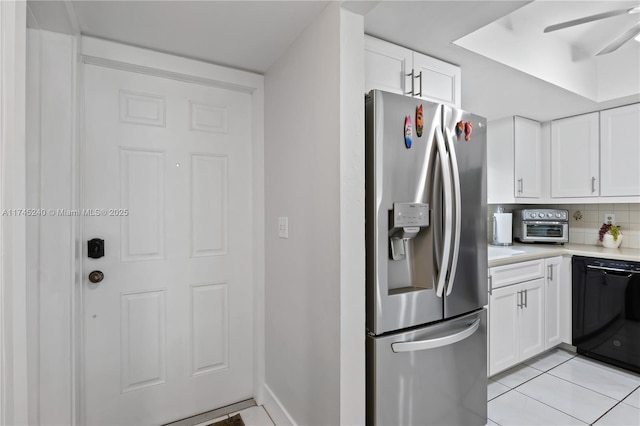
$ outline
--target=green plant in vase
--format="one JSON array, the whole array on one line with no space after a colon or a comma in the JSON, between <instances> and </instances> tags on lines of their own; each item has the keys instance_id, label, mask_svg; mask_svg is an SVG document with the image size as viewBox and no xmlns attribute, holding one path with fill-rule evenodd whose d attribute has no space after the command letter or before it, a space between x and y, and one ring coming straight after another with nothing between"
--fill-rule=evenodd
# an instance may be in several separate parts
<instances>
[{"instance_id":1,"label":"green plant in vase","mask_svg":"<svg viewBox=\"0 0 640 426\"><path fill-rule=\"evenodd\" d=\"M612 248L616 248L621 244L622 234L619 226L614 225L610 223L603 223L599 231L599 240L604 247Z\"/></svg>"}]
</instances>

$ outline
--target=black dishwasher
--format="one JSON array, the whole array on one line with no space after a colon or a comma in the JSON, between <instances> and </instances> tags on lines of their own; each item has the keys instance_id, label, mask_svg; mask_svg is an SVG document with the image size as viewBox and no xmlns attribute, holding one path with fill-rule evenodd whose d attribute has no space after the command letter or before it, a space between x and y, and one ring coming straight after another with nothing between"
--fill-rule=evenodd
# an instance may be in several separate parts
<instances>
[{"instance_id":1,"label":"black dishwasher","mask_svg":"<svg viewBox=\"0 0 640 426\"><path fill-rule=\"evenodd\" d=\"M611 260L574 256L572 260L572 277L573 303L572 342L580 354L640 373L640 262Z\"/></svg>"}]
</instances>

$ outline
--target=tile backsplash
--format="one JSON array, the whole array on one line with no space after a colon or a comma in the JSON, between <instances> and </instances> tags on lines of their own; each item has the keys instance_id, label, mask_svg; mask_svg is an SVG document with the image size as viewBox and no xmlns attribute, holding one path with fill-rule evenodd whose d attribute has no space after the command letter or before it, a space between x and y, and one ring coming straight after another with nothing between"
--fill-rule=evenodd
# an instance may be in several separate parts
<instances>
[{"instance_id":1,"label":"tile backsplash","mask_svg":"<svg viewBox=\"0 0 640 426\"><path fill-rule=\"evenodd\" d=\"M523 206L512 204L488 204L488 238L491 242L493 213L497 211L499 207L503 207L506 212L511 212L515 209L522 208L550 208L565 209L569 211L570 220L569 225L569 242L577 244L598 245L598 232L604 221L605 214L615 214L615 224L620 227L623 239L620 247L635 248L640 249L640 203L617 203L615 204L563 204L557 205Z\"/></svg>"}]
</instances>

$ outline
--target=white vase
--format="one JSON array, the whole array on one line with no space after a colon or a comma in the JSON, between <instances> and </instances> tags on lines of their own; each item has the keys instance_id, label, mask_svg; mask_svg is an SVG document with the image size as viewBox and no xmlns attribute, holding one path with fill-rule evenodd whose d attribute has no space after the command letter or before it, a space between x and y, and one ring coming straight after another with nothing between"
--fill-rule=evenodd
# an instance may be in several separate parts
<instances>
[{"instance_id":1,"label":"white vase","mask_svg":"<svg viewBox=\"0 0 640 426\"><path fill-rule=\"evenodd\" d=\"M614 241L613 237L614 236L608 233L603 235L602 246L606 248L618 248L622 242L623 236L620 232L618 235L617 240Z\"/></svg>"}]
</instances>

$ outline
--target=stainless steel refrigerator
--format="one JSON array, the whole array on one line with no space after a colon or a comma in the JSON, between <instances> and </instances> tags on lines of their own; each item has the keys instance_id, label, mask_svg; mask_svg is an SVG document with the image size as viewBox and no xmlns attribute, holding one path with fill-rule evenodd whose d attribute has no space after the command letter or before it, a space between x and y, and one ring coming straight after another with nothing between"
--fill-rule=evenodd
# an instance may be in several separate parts
<instances>
[{"instance_id":1,"label":"stainless steel refrigerator","mask_svg":"<svg viewBox=\"0 0 640 426\"><path fill-rule=\"evenodd\" d=\"M366 315L367 425L484 425L487 421L487 334L486 329L487 273L486 138L486 119L469 113L415 98L373 90L365 99L366 179L366 232L367 264Z\"/></svg>"}]
</instances>

